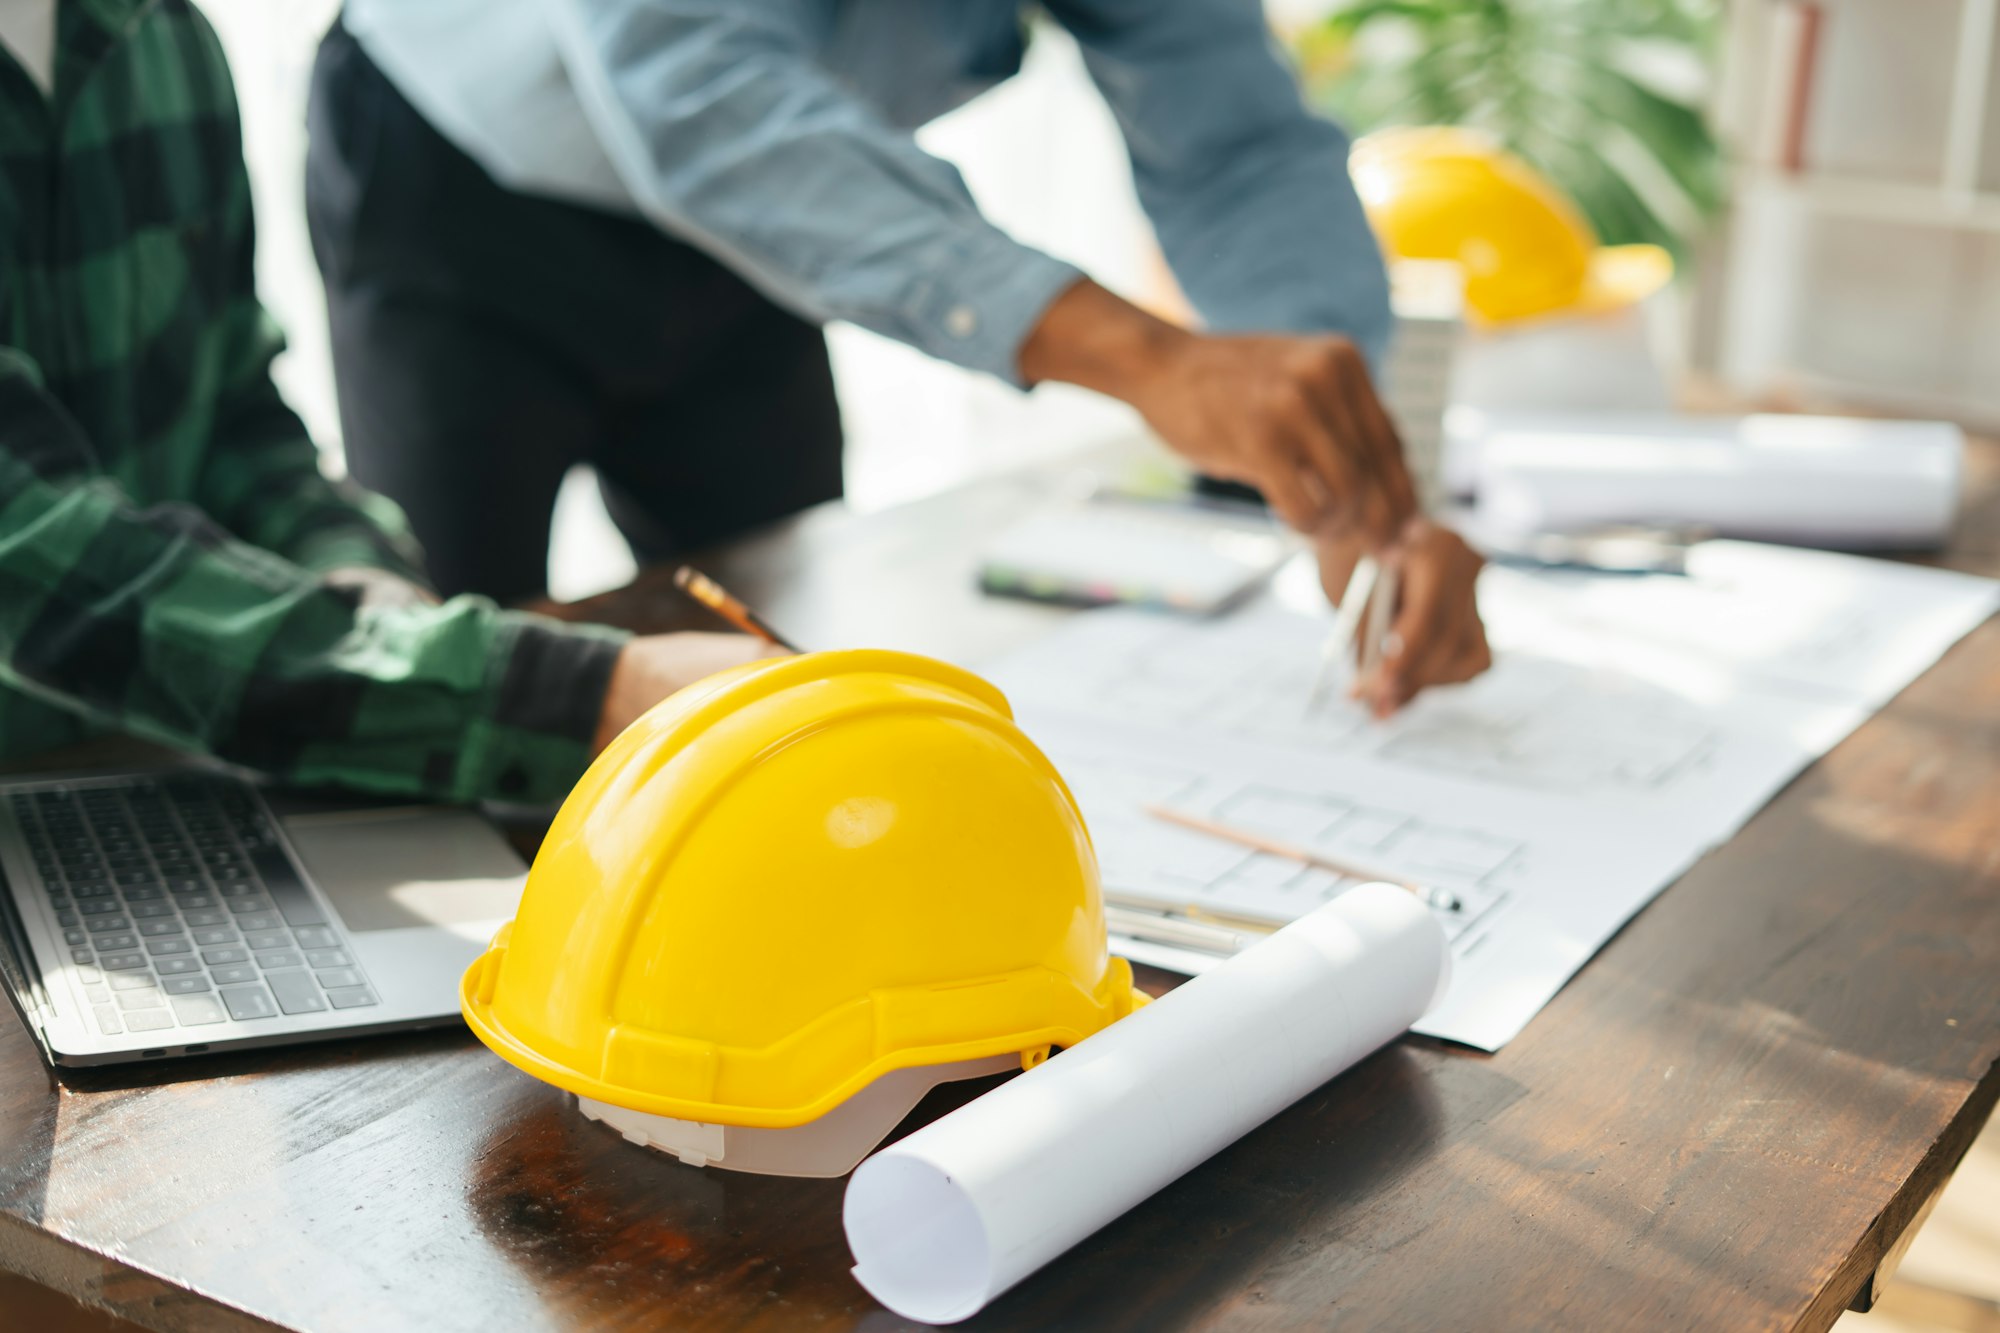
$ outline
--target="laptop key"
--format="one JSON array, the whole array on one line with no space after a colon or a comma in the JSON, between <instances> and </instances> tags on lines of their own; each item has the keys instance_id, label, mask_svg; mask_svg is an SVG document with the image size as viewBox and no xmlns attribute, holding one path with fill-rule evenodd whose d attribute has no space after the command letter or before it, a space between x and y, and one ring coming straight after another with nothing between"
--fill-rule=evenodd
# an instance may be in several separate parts
<instances>
[{"instance_id":1,"label":"laptop key","mask_svg":"<svg viewBox=\"0 0 2000 1333\"><path fill-rule=\"evenodd\" d=\"M109 951L131 950L138 947L138 937L130 932L108 932L98 936L95 942L97 948Z\"/></svg>"},{"instance_id":2,"label":"laptop key","mask_svg":"<svg viewBox=\"0 0 2000 1333\"><path fill-rule=\"evenodd\" d=\"M140 886L124 888L123 895L127 902L148 901L154 901L162 899L164 895L164 891L151 882Z\"/></svg>"},{"instance_id":3,"label":"laptop key","mask_svg":"<svg viewBox=\"0 0 2000 1333\"><path fill-rule=\"evenodd\" d=\"M104 1035L118 1035L124 1031L117 1008L112 1005L93 1005L93 1013L99 1029Z\"/></svg>"},{"instance_id":4,"label":"laptop key","mask_svg":"<svg viewBox=\"0 0 2000 1333\"><path fill-rule=\"evenodd\" d=\"M193 931L193 937L196 943L204 946L233 944L238 940L237 932L227 927L209 927Z\"/></svg>"},{"instance_id":5,"label":"laptop key","mask_svg":"<svg viewBox=\"0 0 2000 1333\"><path fill-rule=\"evenodd\" d=\"M328 990L327 996L335 1009L346 1009L369 1006L379 1003L378 998L369 986L363 985Z\"/></svg>"},{"instance_id":6,"label":"laptop key","mask_svg":"<svg viewBox=\"0 0 2000 1333\"><path fill-rule=\"evenodd\" d=\"M274 929L282 925L282 921L276 913L260 912L236 917L236 923L239 928L245 931L265 930Z\"/></svg>"},{"instance_id":7,"label":"laptop key","mask_svg":"<svg viewBox=\"0 0 2000 1333\"><path fill-rule=\"evenodd\" d=\"M227 914L219 911L201 911L189 910L184 912L183 920L190 927L222 925L229 920ZM191 905L184 903L184 907Z\"/></svg>"},{"instance_id":8,"label":"laptop key","mask_svg":"<svg viewBox=\"0 0 2000 1333\"><path fill-rule=\"evenodd\" d=\"M266 978L276 996L280 1008L288 1015L321 1011L327 1008L327 1004L311 974L303 971L281 971L267 974Z\"/></svg>"},{"instance_id":9,"label":"laptop key","mask_svg":"<svg viewBox=\"0 0 2000 1333\"><path fill-rule=\"evenodd\" d=\"M269 899L260 895L237 897L225 897L224 904L231 912L240 916L250 914L269 915L272 911L272 904Z\"/></svg>"},{"instance_id":10,"label":"laptop key","mask_svg":"<svg viewBox=\"0 0 2000 1333\"><path fill-rule=\"evenodd\" d=\"M168 918L166 919L142 921L138 927L139 934L148 937L156 937L181 934L183 928L177 919Z\"/></svg>"},{"instance_id":11,"label":"laptop key","mask_svg":"<svg viewBox=\"0 0 2000 1333\"><path fill-rule=\"evenodd\" d=\"M64 931L64 938L66 943L72 946L78 946L85 945L89 940L88 933L79 928L72 928Z\"/></svg>"},{"instance_id":12,"label":"laptop key","mask_svg":"<svg viewBox=\"0 0 2000 1333\"><path fill-rule=\"evenodd\" d=\"M134 952L100 955L99 965L107 971L126 971L145 967L147 963L146 955Z\"/></svg>"},{"instance_id":13,"label":"laptop key","mask_svg":"<svg viewBox=\"0 0 2000 1333\"><path fill-rule=\"evenodd\" d=\"M245 945L254 950L262 950L288 948L292 942L290 934L282 930L255 931L245 936Z\"/></svg>"},{"instance_id":14,"label":"laptop key","mask_svg":"<svg viewBox=\"0 0 2000 1333\"><path fill-rule=\"evenodd\" d=\"M127 1011L157 1006L164 1002L157 988L149 987L143 990L137 989L123 991L117 994L116 999L119 1008Z\"/></svg>"},{"instance_id":15,"label":"laptop key","mask_svg":"<svg viewBox=\"0 0 2000 1333\"><path fill-rule=\"evenodd\" d=\"M303 958L296 950L274 950L256 954L259 965L267 970L278 968L295 968L303 965Z\"/></svg>"},{"instance_id":16,"label":"laptop key","mask_svg":"<svg viewBox=\"0 0 2000 1333\"><path fill-rule=\"evenodd\" d=\"M76 910L64 910L57 913L57 924L65 928L78 926L80 918Z\"/></svg>"},{"instance_id":17,"label":"laptop key","mask_svg":"<svg viewBox=\"0 0 2000 1333\"><path fill-rule=\"evenodd\" d=\"M175 1013L181 1024L191 1026L219 1023L225 1020L226 1015L222 1005L211 995L175 995L170 1001Z\"/></svg>"},{"instance_id":18,"label":"laptop key","mask_svg":"<svg viewBox=\"0 0 2000 1333\"><path fill-rule=\"evenodd\" d=\"M249 950L238 947L205 948L202 952L203 961L212 967L220 965L249 962L250 956Z\"/></svg>"},{"instance_id":19,"label":"laptop key","mask_svg":"<svg viewBox=\"0 0 2000 1333\"><path fill-rule=\"evenodd\" d=\"M351 959L343 949L331 948L306 950L305 956L308 966L315 968L346 967L351 965Z\"/></svg>"},{"instance_id":20,"label":"laptop key","mask_svg":"<svg viewBox=\"0 0 2000 1333\"><path fill-rule=\"evenodd\" d=\"M169 996L209 991L210 988L208 978L197 975L169 977L163 981L162 987Z\"/></svg>"},{"instance_id":21,"label":"laptop key","mask_svg":"<svg viewBox=\"0 0 2000 1333\"><path fill-rule=\"evenodd\" d=\"M157 957L161 956L188 953L191 949L190 942L183 938L160 938L148 940L145 946L148 952Z\"/></svg>"},{"instance_id":22,"label":"laptop key","mask_svg":"<svg viewBox=\"0 0 2000 1333\"><path fill-rule=\"evenodd\" d=\"M334 931L324 926L313 926L296 929L295 934L299 946L309 949L328 949L337 948L342 942Z\"/></svg>"},{"instance_id":23,"label":"laptop key","mask_svg":"<svg viewBox=\"0 0 2000 1333\"><path fill-rule=\"evenodd\" d=\"M247 963L245 964L211 967L210 974L218 986L258 981L260 973L257 968Z\"/></svg>"},{"instance_id":24,"label":"laptop key","mask_svg":"<svg viewBox=\"0 0 2000 1333\"><path fill-rule=\"evenodd\" d=\"M174 1017L171 1012L163 1008L143 1010L125 1014L126 1026L133 1032L165 1029L174 1026Z\"/></svg>"},{"instance_id":25,"label":"laptop key","mask_svg":"<svg viewBox=\"0 0 2000 1333\"><path fill-rule=\"evenodd\" d=\"M342 968L320 970L315 974L320 985L330 991L335 989L354 987L362 984L362 979L358 971L352 968Z\"/></svg>"},{"instance_id":26,"label":"laptop key","mask_svg":"<svg viewBox=\"0 0 2000 1333\"><path fill-rule=\"evenodd\" d=\"M138 919L171 916L175 910L172 904L163 902L139 902L130 905L127 910L133 918Z\"/></svg>"},{"instance_id":27,"label":"laptop key","mask_svg":"<svg viewBox=\"0 0 2000 1333\"><path fill-rule=\"evenodd\" d=\"M155 970L162 975L173 975L199 972L201 965L198 959L190 956L159 958L154 960Z\"/></svg>"},{"instance_id":28,"label":"laptop key","mask_svg":"<svg viewBox=\"0 0 2000 1333\"><path fill-rule=\"evenodd\" d=\"M114 899L106 898L86 901L78 906L77 911L85 916L99 915L121 911L121 905Z\"/></svg>"},{"instance_id":29,"label":"laptop key","mask_svg":"<svg viewBox=\"0 0 2000 1333\"><path fill-rule=\"evenodd\" d=\"M80 965L93 963L95 955L90 949L71 949L73 963Z\"/></svg>"},{"instance_id":30,"label":"laptop key","mask_svg":"<svg viewBox=\"0 0 2000 1333\"><path fill-rule=\"evenodd\" d=\"M125 972L113 974L109 979L110 988L114 991L119 991L149 988L155 984L151 973L145 972Z\"/></svg>"},{"instance_id":31,"label":"laptop key","mask_svg":"<svg viewBox=\"0 0 2000 1333\"><path fill-rule=\"evenodd\" d=\"M231 1018L239 1021L250 1019L276 1016L278 1010L270 995L262 985L226 987L219 992Z\"/></svg>"},{"instance_id":32,"label":"laptop key","mask_svg":"<svg viewBox=\"0 0 2000 1333\"><path fill-rule=\"evenodd\" d=\"M85 929L94 934L102 933L106 931L122 931L131 929L131 922L121 914L116 916L98 916L88 919L85 924Z\"/></svg>"}]
</instances>

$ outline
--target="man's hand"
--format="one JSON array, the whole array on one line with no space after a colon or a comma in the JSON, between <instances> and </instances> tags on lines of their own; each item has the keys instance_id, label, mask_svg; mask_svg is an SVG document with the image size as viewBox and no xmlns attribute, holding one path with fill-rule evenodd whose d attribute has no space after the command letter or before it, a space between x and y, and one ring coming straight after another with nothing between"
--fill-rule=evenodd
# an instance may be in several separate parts
<instances>
[{"instance_id":1,"label":"man's hand","mask_svg":"<svg viewBox=\"0 0 2000 1333\"><path fill-rule=\"evenodd\" d=\"M634 638L623 647L614 665L593 744L593 753L600 752L623 730L654 705L681 688L725 669L764 658L787 655L784 650L748 635L728 633L684 632Z\"/></svg>"},{"instance_id":2,"label":"man's hand","mask_svg":"<svg viewBox=\"0 0 2000 1333\"><path fill-rule=\"evenodd\" d=\"M1058 297L1020 349L1020 373L1030 383L1052 378L1095 389L1132 404L1170 446L1208 473L1257 486L1288 525L1315 538L1328 595L1338 599L1359 556L1370 552L1400 571L1400 591L1382 661L1354 691L1378 717L1390 715L1426 686L1469 680L1491 664L1473 585L1483 561L1456 534L1419 516L1397 433L1373 390L1364 360L1350 341L1334 336L1215 336L1192 333L1154 318L1093 283L1083 280Z\"/></svg>"},{"instance_id":3,"label":"man's hand","mask_svg":"<svg viewBox=\"0 0 2000 1333\"><path fill-rule=\"evenodd\" d=\"M1475 584L1484 560L1451 530L1419 516L1408 523L1395 544L1378 557L1398 571L1398 598L1384 651L1374 670L1356 681L1352 693L1379 719L1393 714L1425 687L1466 681L1486 670L1493 661L1476 605ZM1351 537L1319 542L1322 582L1329 598L1338 601L1366 545Z\"/></svg>"},{"instance_id":4,"label":"man's hand","mask_svg":"<svg viewBox=\"0 0 2000 1333\"><path fill-rule=\"evenodd\" d=\"M1209 474L1257 486L1288 525L1307 534L1336 529L1359 532L1376 548L1387 544L1415 511L1415 498L1396 433L1373 390L1364 359L1351 342L1338 336L1215 336L1192 333L1156 319L1087 280L1071 288L1055 301L1021 349L1020 369L1031 383L1050 378L1084 385L1130 402L1171 447Z\"/></svg>"}]
</instances>

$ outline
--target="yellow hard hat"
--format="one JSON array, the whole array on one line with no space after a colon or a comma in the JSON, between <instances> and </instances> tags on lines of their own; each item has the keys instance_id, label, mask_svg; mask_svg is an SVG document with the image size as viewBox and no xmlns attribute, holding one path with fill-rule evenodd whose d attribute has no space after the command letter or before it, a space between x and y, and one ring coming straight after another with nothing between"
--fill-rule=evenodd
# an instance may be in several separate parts
<instances>
[{"instance_id":1,"label":"yellow hard hat","mask_svg":"<svg viewBox=\"0 0 2000 1333\"><path fill-rule=\"evenodd\" d=\"M1413 127L1383 130L1356 141L1349 163L1358 193L1383 247L1393 259L1454 260L1463 269L1466 304L1477 316L1494 324L1558 312L1596 312L1620 308L1645 297L1672 279L1671 255L1655 245L1599 246L1591 226L1570 199L1525 162L1482 133L1457 127Z\"/></svg>"},{"instance_id":2,"label":"yellow hard hat","mask_svg":"<svg viewBox=\"0 0 2000 1333\"><path fill-rule=\"evenodd\" d=\"M593 764L561 808L527 880L518 914L462 979L462 1011L477 1037L513 1065L595 1103L686 1123L780 1129L813 1122L892 1071L1010 1056L1020 1066L1082 1040L1143 1003L1125 961L1108 955L1096 858L1074 798L1052 765L1015 725L1005 697L978 676L926 657L855 650L769 660L726 671L668 698L623 733Z\"/></svg>"}]
</instances>

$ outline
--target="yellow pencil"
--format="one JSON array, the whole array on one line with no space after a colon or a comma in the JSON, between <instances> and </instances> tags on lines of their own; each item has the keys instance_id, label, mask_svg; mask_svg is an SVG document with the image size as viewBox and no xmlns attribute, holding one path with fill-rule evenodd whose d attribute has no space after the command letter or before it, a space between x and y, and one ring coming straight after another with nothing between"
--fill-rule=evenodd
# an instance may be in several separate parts
<instances>
[{"instance_id":1,"label":"yellow pencil","mask_svg":"<svg viewBox=\"0 0 2000 1333\"><path fill-rule=\"evenodd\" d=\"M677 568L673 577L676 585L694 599L741 630L794 653L803 651L781 635L739 599L709 577L685 563Z\"/></svg>"}]
</instances>

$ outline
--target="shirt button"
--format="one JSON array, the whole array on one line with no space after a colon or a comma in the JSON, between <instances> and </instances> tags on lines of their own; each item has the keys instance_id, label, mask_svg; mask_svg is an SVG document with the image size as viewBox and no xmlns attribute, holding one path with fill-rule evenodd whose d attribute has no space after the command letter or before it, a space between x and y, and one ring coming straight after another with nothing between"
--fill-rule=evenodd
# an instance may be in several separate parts
<instances>
[{"instance_id":1,"label":"shirt button","mask_svg":"<svg viewBox=\"0 0 2000 1333\"><path fill-rule=\"evenodd\" d=\"M979 320L976 312L969 306L961 304L951 308L946 315L946 327L949 333L958 338L968 338L977 332Z\"/></svg>"}]
</instances>

